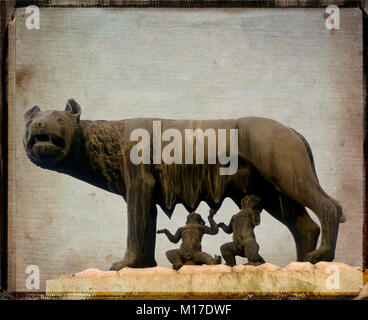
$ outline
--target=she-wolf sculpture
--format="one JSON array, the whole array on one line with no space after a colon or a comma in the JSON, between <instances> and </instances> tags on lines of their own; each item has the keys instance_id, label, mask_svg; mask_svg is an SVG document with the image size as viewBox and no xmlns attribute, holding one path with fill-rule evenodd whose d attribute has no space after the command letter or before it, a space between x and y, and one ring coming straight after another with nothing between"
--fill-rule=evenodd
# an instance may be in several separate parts
<instances>
[{"instance_id":1,"label":"she-wolf sculpture","mask_svg":"<svg viewBox=\"0 0 368 320\"><path fill-rule=\"evenodd\" d=\"M179 120L159 119L163 128L175 128L184 134L185 129L238 129L238 169L234 175L219 175L219 168L223 166L218 162L214 164L133 164L130 158L130 152L137 141L130 141L131 132L137 128L144 128L152 136L153 118L139 118L116 121L96 121L80 120L81 108L77 102L70 98L64 111L42 111L36 105L25 113L25 126L23 138L24 148L29 159L42 168L67 174L103 189L122 196L127 203L128 229L126 252L123 260L113 264L110 270L118 270L124 267L156 267L155 252L157 205L170 217L177 203L182 203L189 212L195 211L200 202L204 201L213 209L217 211L226 197L230 198L241 208L241 198L248 194L253 194L262 199L262 208L288 227L296 242L297 260L315 263L319 261L330 261L334 260L339 223L342 218L342 207L323 190L317 179L311 150L305 138L294 130L273 120L259 117L249 117L225 120ZM317 242L320 231L318 225L312 220L307 212L306 207L312 210L321 221L322 239L320 247L316 249Z\"/></svg>"}]
</instances>

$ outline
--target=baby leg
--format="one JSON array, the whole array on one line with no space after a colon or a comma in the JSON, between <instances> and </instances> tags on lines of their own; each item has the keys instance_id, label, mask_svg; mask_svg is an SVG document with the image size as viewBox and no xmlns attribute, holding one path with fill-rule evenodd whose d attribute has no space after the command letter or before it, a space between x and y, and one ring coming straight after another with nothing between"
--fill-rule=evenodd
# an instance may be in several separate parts
<instances>
[{"instance_id":1,"label":"baby leg","mask_svg":"<svg viewBox=\"0 0 368 320\"><path fill-rule=\"evenodd\" d=\"M226 261L226 265L231 266L231 267L236 265L236 261L235 256L238 255L239 255L236 250L233 242L229 242L224 244L220 247L221 254L225 261Z\"/></svg>"},{"instance_id":2,"label":"baby leg","mask_svg":"<svg viewBox=\"0 0 368 320\"><path fill-rule=\"evenodd\" d=\"M166 255L168 259L172 264L173 265L173 269L178 270L182 267L184 263L183 263L180 252L180 249L174 249L166 252Z\"/></svg>"},{"instance_id":3,"label":"baby leg","mask_svg":"<svg viewBox=\"0 0 368 320\"><path fill-rule=\"evenodd\" d=\"M259 265L265 263L264 259L259 255L259 246L256 241L255 238L250 238L244 242L244 255L248 260L248 264L255 265Z\"/></svg>"},{"instance_id":4,"label":"baby leg","mask_svg":"<svg viewBox=\"0 0 368 320\"><path fill-rule=\"evenodd\" d=\"M221 256L215 256L215 258L214 258L210 255L204 252L199 251L193 255L193 260L196 265L200 265L204 264L211 265L221 264Z\"/></svg>"}]
</instances>

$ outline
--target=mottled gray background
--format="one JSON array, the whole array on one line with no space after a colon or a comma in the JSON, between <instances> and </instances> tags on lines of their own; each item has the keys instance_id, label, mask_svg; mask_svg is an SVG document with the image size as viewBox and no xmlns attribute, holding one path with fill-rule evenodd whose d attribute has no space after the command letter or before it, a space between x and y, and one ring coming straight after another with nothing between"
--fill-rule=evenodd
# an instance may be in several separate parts
<instances>
[{"instance_id":1,"label":"mottled gray background","mask_svg":"<svg viewBox=\"0 0 368 320\"><path fill-rule=\"evenodd\" d=\"M341 226L337 247L336 261L359 266L362 262L363 162L362 18L359 9L341 9L340 30L330 31L324 26L323 9L71 9L41 9L41 30L26 30L22 10L18 9L18 18L13 30L16 38L11 44L15 50L10 58L16 70L15 99L10 101L10 186L9 190L10 290L25 290L25 267L30 264L38 265L41 273L41 289L45 289L45 280L91 268L108 269L113 261L121 259L125 250L126 230L126 206L122 198L67 176L38 168L27 159L21 143L24 112L36 103L43 109L64 109L67 98L75 98L82 106L82 119L118 119L144 116L197 119L228 118L257 115L273 118L296 129L308 139L314 153L316 168L321 184L330 195L341 202L348 220ZM268 262L283 266L295 260L295 247L291 233L264 211L261 224L256 231L262 255ZM179 204L171 220L159 209L158 228L167 227L173 232L185 222L187 212ZM232 238L221 231L217 236L204 236L203 249L212 254L219 253L219 246ZM179 246L169 243L164 235L157 235L156 259L159 265L169 267L164 251ZM234 203L227 199L215 219L227 222L237 209ZM202 203L197 211L207 218L208 206Z\"/></svg>"}]
</instances>

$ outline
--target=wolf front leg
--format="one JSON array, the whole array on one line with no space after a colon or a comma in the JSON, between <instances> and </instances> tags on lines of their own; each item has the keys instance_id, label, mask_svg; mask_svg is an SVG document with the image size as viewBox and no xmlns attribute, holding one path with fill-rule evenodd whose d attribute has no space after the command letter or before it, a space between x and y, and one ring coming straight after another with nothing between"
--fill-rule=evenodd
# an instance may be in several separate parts
<instances>
[{"instance_id":1,"label":"wolf front leg","mask_svg":"<svg viewBox=\"0 0 368 320\"><path fill-rule=\"evenodd\" d=\"M123 260L114 263L110 269L111 270L119 270L125 267L141 268L152 267L156 266L155 255L156 230L157 214L156 206L153 201L153 192L155 184L155 181L150 175L143 178L137 177L127 190L127 195L126 193L128 227L127 244L126 252Z\"/></svg>"}]
</instances>

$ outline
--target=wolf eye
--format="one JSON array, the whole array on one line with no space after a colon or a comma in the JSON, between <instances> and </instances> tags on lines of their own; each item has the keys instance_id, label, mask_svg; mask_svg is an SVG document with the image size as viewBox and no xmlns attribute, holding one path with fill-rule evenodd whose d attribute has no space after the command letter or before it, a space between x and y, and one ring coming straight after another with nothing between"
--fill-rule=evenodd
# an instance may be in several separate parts
<instances>
[{"instance_id":1,"label":"wolf eye","mask_svg":"<svg viewBox=\"0 0 368 320\"><path fill-rule=\"evenodd\" d=\"M56 122L57 121L60 125L63 125L64 124L64 120L61 118L57 118Z\"/></svg>"}]
</instances>

